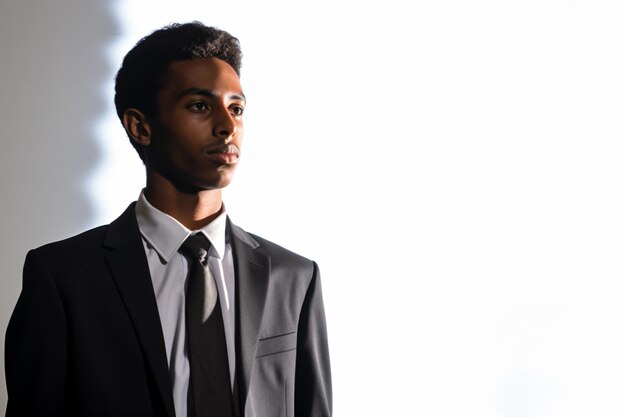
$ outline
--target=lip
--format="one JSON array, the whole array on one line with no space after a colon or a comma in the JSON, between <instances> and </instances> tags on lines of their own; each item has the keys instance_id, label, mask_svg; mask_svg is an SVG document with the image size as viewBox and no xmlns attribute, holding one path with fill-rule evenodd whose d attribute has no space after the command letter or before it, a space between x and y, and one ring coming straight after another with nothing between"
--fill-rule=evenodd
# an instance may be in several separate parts
<instances>
[{"instance_id":1,"label":"lip","mask_svg":"<svg viewBox=\"0 0 626 417\"><path fill-rule=\"evenodd\" d=\"M239 150L236 146L232 144L228 144L216 148L208 149L205 152L206 156L213 161L219 164L223 164L227 165L236 163L239 158Z\"/></svg>"}]
</instances>

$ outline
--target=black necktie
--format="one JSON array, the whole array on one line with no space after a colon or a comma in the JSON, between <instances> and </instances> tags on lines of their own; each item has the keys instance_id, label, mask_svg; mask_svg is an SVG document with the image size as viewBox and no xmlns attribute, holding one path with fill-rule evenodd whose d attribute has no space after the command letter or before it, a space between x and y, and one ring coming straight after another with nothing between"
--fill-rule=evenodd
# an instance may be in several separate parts
<instances>
[{"instance_id":1,"label":"black necktie","mask_svg":"<svg viewBox=\"0 0 626 417\"><path fill-rule=\"evenodd\" d=\"M200 417L233 417L232 396L227 352L222 315L217 289L208 265L208 251L211 243L201 232L187 238L179 250L187 259L189 264L189 272L187 280L186 300L187 348L190 367L189 408L189 416Z\"/></svg>"}]
</instances>

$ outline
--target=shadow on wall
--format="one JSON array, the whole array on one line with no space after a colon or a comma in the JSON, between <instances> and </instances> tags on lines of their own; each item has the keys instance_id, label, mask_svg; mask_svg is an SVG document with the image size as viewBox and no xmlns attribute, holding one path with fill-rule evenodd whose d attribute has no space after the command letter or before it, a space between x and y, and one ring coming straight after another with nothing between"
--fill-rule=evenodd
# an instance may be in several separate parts
<instances>
[{"instance_id":1,"label":"shadow on wall","mask_svg":"<svg viewBox=\"0 0 626 417\"><path fill-rule=\"evenodd\" d=\"M2 356L4 356L4 332L21 287L21 271L26 251L47 242L67 237L86 228L92 216L92 208L84 189L84 181L99 162L100 152L93 127L108 105L100 87L115 73L106 58L105 47L118 30L109 0L49 2L45 1L1 2L0 7L0 112L1 132L0 149L2 198L0 217L2 236L0 240L0 327L2 334ZM0 407L3 416L7 400L3 364L1 368Z\"/></svg>"}]
</instances>

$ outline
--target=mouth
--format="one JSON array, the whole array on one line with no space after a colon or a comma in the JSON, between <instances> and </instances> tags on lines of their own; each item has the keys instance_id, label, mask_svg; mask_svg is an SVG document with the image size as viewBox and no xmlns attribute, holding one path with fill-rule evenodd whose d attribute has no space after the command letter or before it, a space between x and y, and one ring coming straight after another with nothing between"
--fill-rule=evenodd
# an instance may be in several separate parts
<instances>
[{"instance_id":1,"label":"mouth","mask_svg":"<svg viewBox=\"0 0 626 417\"><path fill-rule=\"evenodd\" d=\"M206 156L213 161L221 165L229 165L238 162L240 152L238 148L233 144L227 144L229 145L224 145L217 148L212 148L205 151Z\"/></svg>"}]
</instances>

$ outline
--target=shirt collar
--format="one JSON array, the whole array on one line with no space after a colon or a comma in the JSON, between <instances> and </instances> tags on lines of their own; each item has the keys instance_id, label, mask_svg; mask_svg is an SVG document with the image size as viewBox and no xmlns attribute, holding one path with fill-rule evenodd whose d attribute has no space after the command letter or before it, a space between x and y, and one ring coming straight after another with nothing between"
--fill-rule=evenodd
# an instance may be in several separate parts
<instances>
[{"instance_id":1,"label":"shirt collar","mask_svg":"<svg viewBox=\"0 0 626 417\"><path fill-rule=\"evenodd\" d=\"M200 232L204 234L209 240L211 244L209 255L222 259L225 250L226 228L226 221L227 217L225 207L222 205L222 212L210 223L204 227L195 231L191 231L175 219L151 205L146 199L142 190L135 207L135 211L140 232L143 237L151 247L153 247L165 263L169 262L176 253L182 244L190 235Z\"/></svg>"}]
</instances>

